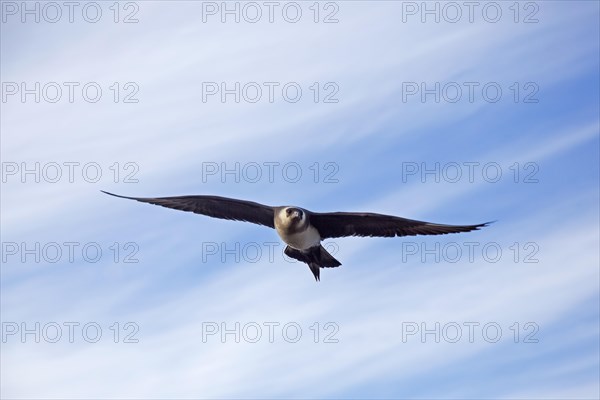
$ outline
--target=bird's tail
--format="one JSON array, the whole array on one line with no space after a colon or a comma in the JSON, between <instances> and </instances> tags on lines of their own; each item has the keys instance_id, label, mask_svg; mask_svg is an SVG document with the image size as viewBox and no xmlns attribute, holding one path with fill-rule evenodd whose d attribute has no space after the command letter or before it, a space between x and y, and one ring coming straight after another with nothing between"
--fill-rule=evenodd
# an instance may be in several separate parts
<instances>
[{"instance_id":1,"label":"bird's tail","mask_svg":"<svg viewBox=\"0 0 600 400\"><path fill-rule=\"evenodd\" d=\"M316 281L320 281L320 268L332 268L337 267L342 264L330 254L326 250L326 249L319 245L319 248L312 248L307 264L308 264L310 269L314 276Z\"/></svg>"},{"instance_id":2,"label":"bird's tail","mask_svg":"<svg viewBox=\"0 0 600 400\"><path fill-rule=\"evenodd\" d=\"M341 265L342 264L329 253L327 251L323 246L320 246L320 263L321 267L326 268L332 268L337 267Z\"/></svg>"}]
</instances>

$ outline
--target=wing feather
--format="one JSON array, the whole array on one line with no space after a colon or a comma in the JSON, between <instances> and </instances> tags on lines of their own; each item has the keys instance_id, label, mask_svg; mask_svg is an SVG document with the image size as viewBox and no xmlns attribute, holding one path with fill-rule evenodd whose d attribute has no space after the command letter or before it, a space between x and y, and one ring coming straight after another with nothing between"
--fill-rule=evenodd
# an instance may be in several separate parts
<instances>
[{"instance_id":1,"label":"wing feather","mask_svg":"<svg viewBox=\"0 0 600 400\"><path fill-rule=\"evenodd\" d=\"M274 229L274 211L272 207L257 203L248 201L216 196L203 196L197 195L151 198L131 197L118 195L104 191L101 192L117 197L129 199L161 206L178 210L200 214L216 218L231 220L245 221L269 227Z\"/></svg>"},{"instance_id":2,"label":"wing feather","mask_svg":"<svg viewBox=\"0 0 600 400\"><path fill-rule=\"evenodd\" d=\"M448 225L438 224L392 216L372 213L361 213L335 212L333 213L312 213L310 216L310 222L319 232L322 239L351 236L391 237L400 236L429 235L435 235L473 231L488 225L489 223L478 224L474 225Z\"/></svg>"}]
</instances>

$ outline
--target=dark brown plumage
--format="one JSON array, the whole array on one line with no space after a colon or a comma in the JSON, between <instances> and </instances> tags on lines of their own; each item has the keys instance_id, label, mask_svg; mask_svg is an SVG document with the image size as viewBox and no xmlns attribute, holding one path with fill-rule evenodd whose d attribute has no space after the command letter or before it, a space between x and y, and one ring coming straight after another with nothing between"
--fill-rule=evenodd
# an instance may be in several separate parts
<instances>
[{"instance_id":1,"label":"dark brown plumage","mask_svg":"<svg viewBox=\"0 0 600 400\"><path fill-rule=\"evenodd\" d=\"M424 235L436 235L474 231L488 225L489 223L470 225L443 225L382 214L345 212L317 213L296 207L273 207L249 201L213 196L196 195L152 198L131 197L118 195L103 191L102 192L110 195L217 218L250 222L276 229L279 235L288 246L285 253L289 256L308 264L316 280L320 279L319 268L338 267L341 263L331 256L320 244L321 239L351 236L386 237Z\"/></svg>"}]
</instances>

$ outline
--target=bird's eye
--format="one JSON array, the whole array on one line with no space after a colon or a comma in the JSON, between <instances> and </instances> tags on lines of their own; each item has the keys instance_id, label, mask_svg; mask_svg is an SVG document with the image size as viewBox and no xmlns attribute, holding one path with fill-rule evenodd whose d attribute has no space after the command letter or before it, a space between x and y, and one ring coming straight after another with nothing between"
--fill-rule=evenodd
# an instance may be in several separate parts
<instances>
[{"instance_id":1,"label":"bird's eye","mask_svg":"<svg viewBox=\"0 0 600 400\"><path fill-rule=\"evenodd\" d=\"M289 215L291 214L291 209L289 208L287 209L286 210L286 214Z\"/></svg>"}]
</instances>

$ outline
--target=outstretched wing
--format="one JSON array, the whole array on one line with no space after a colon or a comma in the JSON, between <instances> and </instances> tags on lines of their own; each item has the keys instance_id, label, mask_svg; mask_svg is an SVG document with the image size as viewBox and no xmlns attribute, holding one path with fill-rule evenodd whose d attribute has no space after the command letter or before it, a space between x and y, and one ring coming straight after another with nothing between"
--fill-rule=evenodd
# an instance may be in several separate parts
<instances>
[{"instance_id":1,"label":"outstretched wing","mask_svg":"<svg viewBox=\"0 0 600 400\"><path fill-rule=\"evenodd\" d=\"M202 196L198 195L152 198L145 198L131 197L118 195L104 191L101 192L117 197L135 200L165 207L204 215L216 218L231 220L245 221L274 228L274 212L273 208L265 205L253 202L216 196Z\"/></svg>"},{"instance_id":2,"label":"outstretched wing","mask_svg":"<svg viewBox=\"0 0 600 400\"><path fill-rule=\"evenodd\" d=\"M319 232L322 239L349 236L363 236L386 237L403 236L426 235L435 235L464 232L475 230L488 225L488 223L473 225L448 225L438 224L392 216L372 213L359 213L336 212L332 213L312 213L310 216L310 222Z\"/></svg>"}]
</instances>

